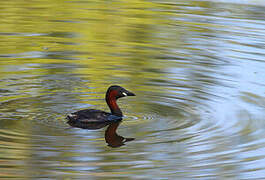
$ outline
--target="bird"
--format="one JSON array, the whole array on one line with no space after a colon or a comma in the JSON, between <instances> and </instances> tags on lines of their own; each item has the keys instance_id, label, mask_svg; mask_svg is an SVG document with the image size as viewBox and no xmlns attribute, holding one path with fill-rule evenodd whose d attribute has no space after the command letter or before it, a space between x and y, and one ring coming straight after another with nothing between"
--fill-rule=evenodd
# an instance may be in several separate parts
<instances>
[{"instance_id":1,"label":"bird","mask_svg":"<svg viewBox=\"0 0 265 180\"><path fill-rule=\"evenodd\" d=\"M103 124L105 125L110 122L117 122L122 120L123 114L116 101L120 98L128 96L135 96L135 94L118 85L111 85L107 90L105 97L106 102L111 112L106 112L101 110L93 109L85 109L74 112L67 115L66 119L68 120L67 123L72 126L82 128L89 129L87 125L91 125L95 127L96 130L98 125L94 125L97 124Z\"/></svg>"}]
</instances>

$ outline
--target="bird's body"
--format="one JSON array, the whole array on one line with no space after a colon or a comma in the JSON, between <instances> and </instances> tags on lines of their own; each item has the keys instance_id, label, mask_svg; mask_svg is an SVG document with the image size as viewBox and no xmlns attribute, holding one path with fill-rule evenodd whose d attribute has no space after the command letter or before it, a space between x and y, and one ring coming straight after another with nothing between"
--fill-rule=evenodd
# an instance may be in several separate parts
<instances>
[{"instance_id":1,"label":"bird's body","mask_svg":"<svg viewBox=\"0 0 265 180\"><path fill-rule=\"evenodd\" d=\"M83 110L82 110L72 113L67 116L68 120L74 121L78 121L77 120L84 123L91 122L104 122L117 120L121 120L123 118L118 116L113 115L110 113L104 111L93 109L85 109Z\"/></svg>"}]
</instances>

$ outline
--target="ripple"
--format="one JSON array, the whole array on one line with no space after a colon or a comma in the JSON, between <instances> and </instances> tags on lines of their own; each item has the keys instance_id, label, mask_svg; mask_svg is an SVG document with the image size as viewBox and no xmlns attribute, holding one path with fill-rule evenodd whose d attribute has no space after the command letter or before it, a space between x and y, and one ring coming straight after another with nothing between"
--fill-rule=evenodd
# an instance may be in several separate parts
<instances>
[{"instance_id":1,"label":"ripple","mask_svg":"<svg viewBox=\"0 0 265 180\"><path fill-rule=\"evenodd\" d=\"M257 178L264 179L265 165L264 76L264 7L258 2L231 2L213 0L196 2L180 1L176 3L157 1L138 3L130 3L124 6L112 1L102 2L73 1L59 4L64 6L60 9L56 1L49 4L40 2L10 3L2 3L4 18L0 18L4 25L1 34L2 45L0 55L0 94L0 178L45 178L60 179L69 177L92 179L102 178L175 179L216 179L249 179ZM69 127L65 119L67 113L85 108L94 108L109 111L103 99L106 87L114 83L121 84L137 94L135 98L124 98L119 104L125 115L123 121L117 130L117 138L124 136L136 139L118 149L107 146L104 137L104 129L92 131ZM27 8L31 13L22 13Z\"/></svg>"},{"instance_id":2,"label":"ripple","mask_svg":"<svg viewBox=\"0 0 265 180\"><path fill-rule=\"evenodd\" d=\"M45 113L47 114L42 113L38 113L30 117L34 123L34 124L38 124L44 126L45 126L56 129L65 129L69 128L69 125L65 122L67 122L66 117L65 119L64 115L60 114L54 115L56 114L51 114Z\"/></svg>"},{"instance_id":3,"label":"ripple","mask_svg":"<svg viewBox=\"0 0 265 180\"><path fill-rule=\"evenodd\" d=\"M158 115L154 114L148 114L142 113L144 114L139 113L135 115L124 115L123 121L124 123L129 125L132 124L140 124L152 121L156 119L157 119Z\"/></svg>"},{"instance_id":4,"label":"ripple","mask_svg":"<svg viewBox=\"0 0 265 180\"><path fill-rule=\"evenodd\" d=\"M84 54L84 53L77 51L72 51L68 50L70 51L33 51L20 53L14 54L0 54L0 58L17 58L17 59L21 58L25 59L32 58L41 58L46 59L44 58L53 59L72 60L74 60L79 59L73 56L75 56L79 55ZM44 49L48 50L45 46Z\"/></svg>"}]
</instances>

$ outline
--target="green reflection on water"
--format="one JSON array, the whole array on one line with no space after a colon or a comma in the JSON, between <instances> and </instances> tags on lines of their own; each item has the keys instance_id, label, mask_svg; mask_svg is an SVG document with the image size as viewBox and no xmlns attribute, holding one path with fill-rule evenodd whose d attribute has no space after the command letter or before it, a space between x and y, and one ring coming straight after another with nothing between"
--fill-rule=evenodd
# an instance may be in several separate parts
<instances>
[{"instance_id":1,"label":"green reflection on water","mask_svg":"<svg viewBox=\"0 0 265 180\"><path fill-rule=\"evenodd\" d=\"M257 89L262 89L262 83L253 91L237 89L240 81L233 74L239 70L228 66L240 67L244 53L263 63L262 44L262 16L264 12L262 7L229 4L210 1L169 1L165 2L136 0L128 1L21 1L0 1L0 4L0 136L0 177L26 178L31 177L58 178L117 177L125 179L132 176L142 179L169 178L213 177L217 176L237 179L240 167L244 165L237 159L241 151L255 151L255 146L240 144L240 142L251 143L264 135L263 131L259 129L263 125L261 116L264 107L263 96ZM126 99L118 101L126 117L118 130L120 134L137 139L116 150L107 147L104 138L104 131L87 131L69 128L64 118L67 113L84 108L95 108L109 111L104 100L106 88L112 84L119 84L136 93L136 99ZM246 153L242 161L250 163L255 159L264 160L262 155L256 157L255 153ZM247 76L250 68L259 66L255 64L238 74L241 78ZM237 110L235 104L246 105L246 109ZM251 112L252 105L261 109ZM253 134L258 128L262 134ZM243 166L248 172L252 167ZM261 69L257 74L262 77ZM255 86L250 82L249 87ZM233 99L239 95L240 99Z\"/></svg>"}]
</instances>

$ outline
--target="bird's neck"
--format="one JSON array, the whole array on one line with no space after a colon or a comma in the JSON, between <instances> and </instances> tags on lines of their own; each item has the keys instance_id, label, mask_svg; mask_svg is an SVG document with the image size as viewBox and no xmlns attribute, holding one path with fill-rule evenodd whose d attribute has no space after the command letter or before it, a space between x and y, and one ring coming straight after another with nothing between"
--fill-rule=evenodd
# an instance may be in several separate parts
<instances>
[{"instance_id":1,"label":"bird's neck","mask_svg":"<svg viewBox=\"0 0 265 180\"><path fill-rule=\"evenodd\" d=\"M106 98L105 98L108 105L110 109L112 114L118 116L122 117L123 115L118 105L117 106L116 97L117 93L116 91L112 91L106 95Z\"/></svg>"}]
</instances>

